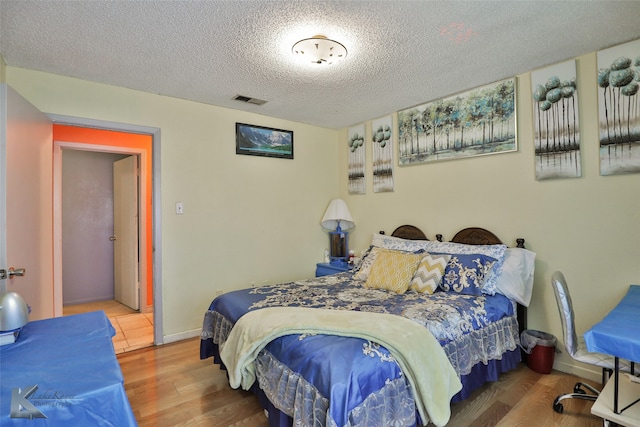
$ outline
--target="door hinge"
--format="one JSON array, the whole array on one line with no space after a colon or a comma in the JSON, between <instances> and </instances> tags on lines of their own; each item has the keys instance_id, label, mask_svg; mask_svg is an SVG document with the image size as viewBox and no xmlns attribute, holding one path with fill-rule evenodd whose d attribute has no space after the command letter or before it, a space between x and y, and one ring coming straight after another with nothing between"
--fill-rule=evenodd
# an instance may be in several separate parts
<instances>
[{"instance_id":1,"label":"door hinge","mask_svg":"<svg viewBox=\"0 0 640 427\"><path fill-rule=\"evenodd\" d=\"M0 280L6 279L7 277L7 271L4 269L0 269Z\"/></svg>"}]
</instances>

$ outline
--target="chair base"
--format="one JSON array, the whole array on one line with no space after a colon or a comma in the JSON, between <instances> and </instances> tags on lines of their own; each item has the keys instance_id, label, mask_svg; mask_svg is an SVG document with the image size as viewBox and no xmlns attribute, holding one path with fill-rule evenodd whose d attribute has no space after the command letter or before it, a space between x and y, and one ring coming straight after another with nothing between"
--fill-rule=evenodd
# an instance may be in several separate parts
<instances>
[{"instance_id":1,"label":"chair base","mask_svg":"<svg viewBox=\"0 0 640 427\"><path fill-rule=\"evenodd\" d=\"M574 392L560 395L554 400L553 404L553 408L555 412L559 413L563 413L564 408L562 403L559 403L563 400L572 398L584 400L595 401L598 397L600 393L598 390L588 384L577 382L574 387ZM587 394L586 389L593 394Z\"/></svg>"}]
</instances>

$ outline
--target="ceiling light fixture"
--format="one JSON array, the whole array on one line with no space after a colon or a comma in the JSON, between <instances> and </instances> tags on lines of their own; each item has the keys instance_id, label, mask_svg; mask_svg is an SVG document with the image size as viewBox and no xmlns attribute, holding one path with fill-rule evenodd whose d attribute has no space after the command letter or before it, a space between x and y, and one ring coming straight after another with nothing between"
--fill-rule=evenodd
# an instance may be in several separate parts
<instances>
[{"instance_id":1,"label":"ceiling light fixture","mask_svg":"<svg viewBox=\"0 0 640 427\"><path fill-rule=\"evenodd\" d=\"M315 64L331 64L339 61L343 59L347 56L347 50L344 45L336 41L329 39L322 35L317 35L309 38L301 40L294 44L291 52L303 62Z\"/></svg>"}]
</instances>

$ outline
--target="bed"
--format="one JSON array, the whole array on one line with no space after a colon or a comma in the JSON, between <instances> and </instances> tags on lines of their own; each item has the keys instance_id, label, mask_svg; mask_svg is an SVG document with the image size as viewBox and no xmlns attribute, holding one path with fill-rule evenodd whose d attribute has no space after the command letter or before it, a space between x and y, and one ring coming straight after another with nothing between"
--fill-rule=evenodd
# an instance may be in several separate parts
<instances>
[{"instance_id":1,"label":"bed","mask_svg":"<svg viewBox=\"0 0 640 427\"><path fill-rule=\"evenodd\" d=\"M205 313L201 337L200 358L209 358L226 370L233 388L251 389L258 397L268 416L270 426L388 426L445 425L450 418L450 403L462 400L488 381L497 381L500 374L517 367L521 359L518 340L526 318L524 308L530 300L535 254L524 249L524 239L517 239L517 248L508 248L493 233L481 228L464 228L446 243L439 234L433 242L417 227L406 225L397 228L390 236L374 233L370 247L357 267L350 271L311 279L229 292L214 299Z\"/></svg>"}]
</instances>

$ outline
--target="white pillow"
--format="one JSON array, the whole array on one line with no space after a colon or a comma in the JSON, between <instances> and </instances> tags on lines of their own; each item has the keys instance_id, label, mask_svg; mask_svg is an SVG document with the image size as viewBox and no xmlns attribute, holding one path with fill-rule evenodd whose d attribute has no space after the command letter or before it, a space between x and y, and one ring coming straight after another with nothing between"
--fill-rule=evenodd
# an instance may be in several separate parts
<instances>
[{"instance_id":1,"label":"white pillow","mask_svg":"<svg viewBox=\"0 0 640 427\"><path fill-rule=\"evenodd\" d=\"M535 259L536 255L534 252L521 248L506 248L501 274L497 277L496 286L496 291L521 304L528 307L531 298L534 276Z\"/></svg>"},{"instance_id":2,"label":"white pillow","mask_svg":"<svg viewBox=\"0 0 640 427\"><path fill-rule=\"evenodd\" d=\"M425 240L409 240L391 236L383 235L378 233L374 233L372 239L372 246L378 247L386 249L397 250L408 252L414 252L425 250L429 244L429 241Z\"/></svg>"},{"instance_id":3,"label":"white pillow","mask_svg":"<svg viewBox=\"0 0 640 427\"><path fill-rule=\"evenodd\" d=\"M358 266L356 270L356 274L354 276L354 280L361 280L366 281L370 273L371 268L376 259L377 255L382 249L378 247L372 247L365 255Z\"/></svg>"}]
</instances>

